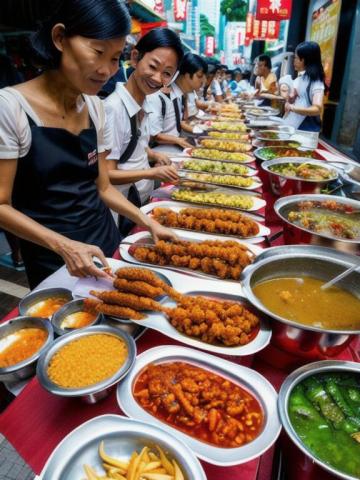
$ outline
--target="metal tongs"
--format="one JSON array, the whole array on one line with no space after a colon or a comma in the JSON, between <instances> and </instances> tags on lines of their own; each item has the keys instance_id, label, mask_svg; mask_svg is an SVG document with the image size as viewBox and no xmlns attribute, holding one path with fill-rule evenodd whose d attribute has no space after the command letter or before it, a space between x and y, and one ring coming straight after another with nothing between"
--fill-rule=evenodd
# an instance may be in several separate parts
<instances>
[{"instance_id":1,"label":"metal tongs","mask_svg":"<svg viewBox=\"0 0 360 480\"><path fill-rule=\"evenodd\" d=\"M331 280L326 283L319 288L324 291L333 286L333 285L349 275L353 272L359 269L360 269L360 265L353 265L353 266L347 269L343 272L335 277Z\"/></svg>"}]
</instances>

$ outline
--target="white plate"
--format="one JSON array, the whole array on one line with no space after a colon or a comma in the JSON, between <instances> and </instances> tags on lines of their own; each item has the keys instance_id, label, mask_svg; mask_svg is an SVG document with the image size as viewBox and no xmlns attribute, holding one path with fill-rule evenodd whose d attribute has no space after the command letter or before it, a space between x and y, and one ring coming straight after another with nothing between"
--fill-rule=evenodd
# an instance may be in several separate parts
<instances>
[{"instance_id":1,"label":"white plate","mask_svg":"<svg viewBox=\"0 0 360 480\"><path fill-rule=\"evenodd\" d=\"M162 269L185 273L202 278L221 280L218 277L203 273L203 272L186 268L171 266L158 266L153 264L137 261L129 252L131 245L124 245L121 243L119 248L120 254L124 261L129 263L151 267L158 267ZM123 239L124 242L134 244L137 242L153 243L152 236L146 231L138 232ZM183 230L179 236L180 240L185 240L198 242L204 240L197 233ZM256 256L260 254L263 250L261 247L238 239L231 238L231 240L247 246L249 250ZM221 281L230 282L237 282L233 280L227 279Z\"/></svg>"},{"instance_id":2,"label":"white plate","mask_svg":"<svg viewBox=\"0 0 360 480\"><path fill-rule=\"evenodd\" d=\"M134 367L125 380L118 385L117 392L117 400L121 409L130 417L147 421L165 428L189 446L198 457L212 464L223 466L242 464L260 456L276 441L281 429L277 408L277 393L270 383L259 373L251 369L193 349L171 345L150 349L138 356ZM144 367L151 363L162 363L171 361L178 361L190 363L213 372L243 387L258 399L264 411L264 428L258 437L251 442L241 447L235 448L220 448L198 440L164 423L160 420L146 412L136 401L133 396L133 387L135 379ZM222 478L226 478L225 471Z\"/></svg>"},{"instance_id":3,"label":"white plate","mask_svg":"<svg viewBox=\"0 0 360 480\"><path fill-rule=\"evenodd\" d=\"M204 181L200 180L192 179L188 177L189 173L187 172L183 175L179 172L180 181L177 185L181 185L184 181L193 182L196 184L215 185L213 186L226 187L233 188L241 190L247 190L251 191L256 190L262 187L262 183L259 177L252 177L254 183L252 185L248 186L225 185L209 181ZM232 174L216 174L210 173L210 175L228 176ZM207 174L206 172L202 172L203 174Z\"/></svg>"},{"instance_id":4,"label":"white plate","mask_svg":"<svg viewBox=\"0 0 360 480\"><path fill-rule=\"evenodd\" d=\"M200 170L198 171L194 170L190 170L183 168L183 166L184 162L190 159L199 160L211 161L224 163L223 161L217 160L203 159L195 158L187 156L183 157L184 156L180 157L172 157L170 158L171 162L176 164L177 168L187 172L200 173L212 173L217 174L217 172L205 172ZM230 174L232 175L248 177L256 176L258 172L255 168L251 167L247 164L243 166L246 166L248 169L248 173L242 175L236 174ZM241 164L238 162L225 162L227 163L231 163L237 165ZM226 174L221 172L218 174Z\"/></svg>"},{"instance_id":5,"label":"white plate","mask_svg":"<svg viewBox=\"0 0 360 480\"><path fill-rule=\"evenodd\" d=\"M201 465L189 447L167 431L164 426L155 425L117 415L108 414L96 417L84 423L75 429L64 438L55 449L49 458L39 478L41 480L74 480L86 478L82 465L87 464L93 467L99 472L104 471L98 452L98 446L101 440L105 440L105 450L108 454L127 462L134 450L140 451L145 444L151 446L158 444L169 453L171 458L175 458L181 466L188 480L206 480L206 476Z\"/></svg>"},{"instance_id":6,"label":"white plate","mask_svg":"<svg viewBox=\"0 0 360 480\"><path fill-rule=\"evenodd\" d=\"M169 201L164 201L160 202L153 202L146 205L140 208L141 211L146 214L150 214L155 208L168 208L175 212L179 212L181 209L189 207L189 204L179 202ZM258 223L259 229L259 233L254 237L248 237L243 240L250 243L254 243L255 238L257 243L263 242L263 237L270 235L270 229L257 221L262 220L255 215L250 214L246 213L245 215ZM235 236L240 242L241 240L237 234L236 236L217 234L212 234L204 232L198 232L200 238L204 240L209 239L214 239L233 240ZM172 229L175 231L180 233L184 231L184 229ZM203 207L194 205L192 208L203 208ZM212 208L216 208L215 206Z\"/></svg>"},{"instance_id":7,"label":"white plate","mask_svg":"<svg viewBox=\"0 0 360 480\"><path fill-rule=\"evenodd\" d=\"M201 147L193 147L191 148L185 148L183 151L183 156L190 158L206 160L212 160L226 162L241 164L247 164L251 163L255 161L255 158L251 156L251 152L224 152L227 153L240 153L249 157L248 159L240 161L228 160L212 158L198 157L192 157L190 153L192 149L199 148Z\"/></svg>"}]
</instances>

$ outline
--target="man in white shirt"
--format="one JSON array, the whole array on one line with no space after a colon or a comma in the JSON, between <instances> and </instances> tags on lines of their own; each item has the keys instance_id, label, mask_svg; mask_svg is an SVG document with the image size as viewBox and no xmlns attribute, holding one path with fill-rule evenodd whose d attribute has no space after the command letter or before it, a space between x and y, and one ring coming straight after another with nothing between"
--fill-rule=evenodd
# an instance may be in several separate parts
<instances>
[{"instance_id":1,"label":"man in white shirt","mask_svg":"<svg viewBox=\"0 0 360 480\"><path fill-rule=\"evenodd\" d=\"M198 54L187 53L184 57L179 70L179 74L175 81L167 89L147 97L151 107L152 112L150 114L151 133L157 145L154 150L178 153L180 149L193 147L186 139L181 136L183 132L193 133L193 128L185 122L189 116L188 109L187 95L197 90L203 85L207 71L207 63Z\"/></svg>"}]
</instances>

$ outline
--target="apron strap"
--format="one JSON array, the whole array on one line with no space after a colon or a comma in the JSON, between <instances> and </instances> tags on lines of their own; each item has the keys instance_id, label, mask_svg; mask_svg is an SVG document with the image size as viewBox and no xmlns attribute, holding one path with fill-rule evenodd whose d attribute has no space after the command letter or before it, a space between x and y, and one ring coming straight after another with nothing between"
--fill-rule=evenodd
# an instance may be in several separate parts
<instances>
[{"instance_id":1,"label":"apron strap","mask_svg":"<svg viewBox=\"0 0 360 480\"><path fill-rule=\"evenodd\" d=\"M178 103L177 98L174 98L173 100L173 104L175 112L176 120L176 125L179 135L181 132L181 119L179 107ZM182 96L182 104L183 106L183 102L184 96Z\"/></svg>"},{"instance_id":2,"label":"apron strap","mask_svg":"<svg viewBox=\"0 0 360 480\"><path fill-rule=\"evenodd\" d=\"M128 161L131 156L135 150L138 140L140 136L140 132L138 128L137 127L137 115L132 116L134 117L129 117L130 122L131 126L131 136L130 141L122 155L120 157L118 161L118 163L123 164Z\"/></svg>"}]
</instances>

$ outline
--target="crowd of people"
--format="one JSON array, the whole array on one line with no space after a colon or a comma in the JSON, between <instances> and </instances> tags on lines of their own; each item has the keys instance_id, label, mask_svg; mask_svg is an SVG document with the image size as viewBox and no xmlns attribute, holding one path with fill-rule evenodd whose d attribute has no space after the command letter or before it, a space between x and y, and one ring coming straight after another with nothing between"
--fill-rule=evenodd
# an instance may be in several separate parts
<instances>
[{"instance_id":1,"label":"crowd of people","mask_svg":"<svg viewBox=\"0 0 360 480\"><path fill-rule=\"evenodd\" d=\"M94 256L106 267L106 256L111 257L122 239L135 224L148 228L155 240L175 238L173 233L142 213L139 209L148 199L155 186L163 181L176 181L179 176L168 155L192 146L192 136L198 132L189 120L236 96L257 100L259 105L281 104L285 123L304 130L319 130L324 91L324 77L319 46L313 42L304 42L296 48L294 65L298 75L294 81L290 75L278 79L273 72L270 57L262 54L255 60L253 72L231 71L224 65L207 61L199 55L184 52L178 35L168 28L154 29L140 39L131 52L131 69L119 68L120 60L130 28L130 18L127 10L119 0L67 0L52 18L43 23L31 41L42 72L37 78L0 89L0 226L20 239L21 252L31 289L65 263L71 275L104 277L108 274L94 263ZM122 82L109 81L119 73L124 77Z\"/></svg>"}]
</instances>

